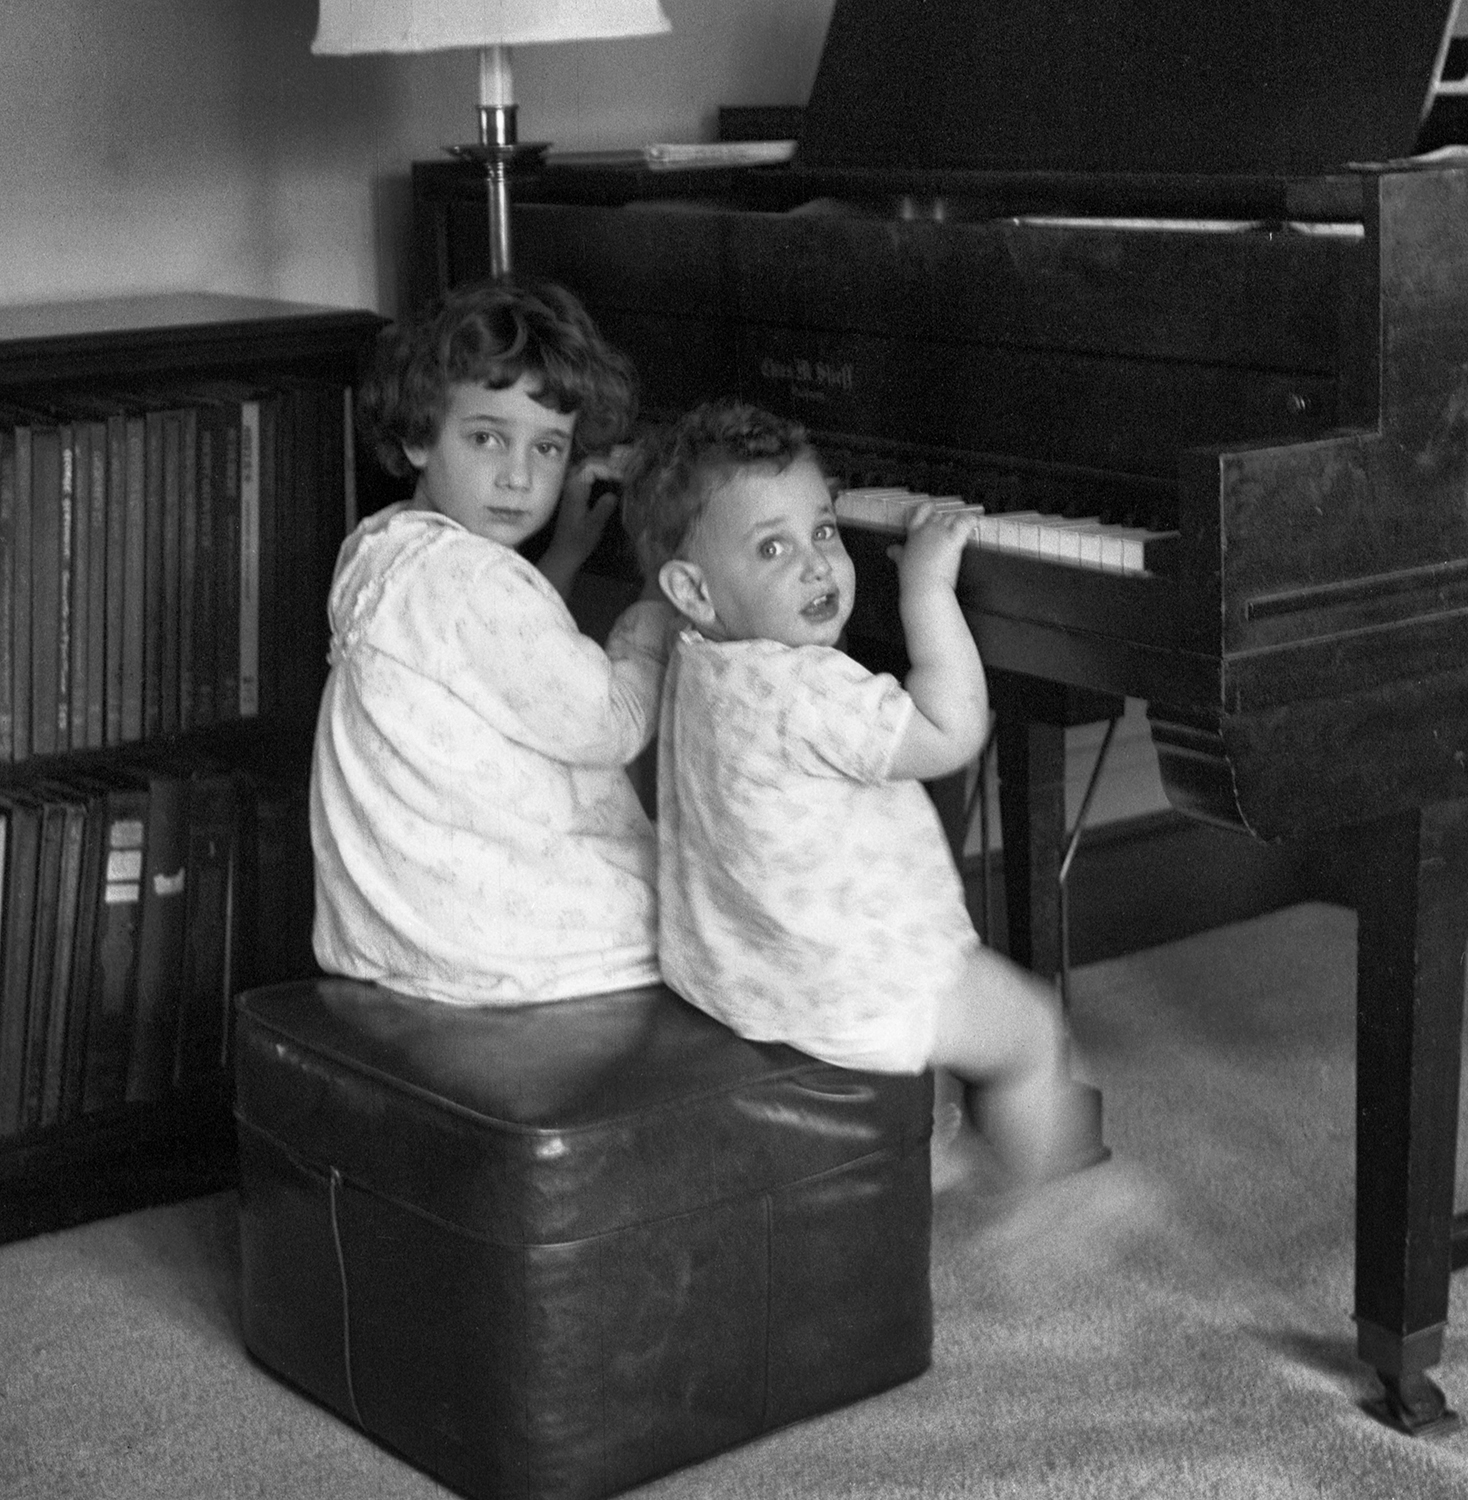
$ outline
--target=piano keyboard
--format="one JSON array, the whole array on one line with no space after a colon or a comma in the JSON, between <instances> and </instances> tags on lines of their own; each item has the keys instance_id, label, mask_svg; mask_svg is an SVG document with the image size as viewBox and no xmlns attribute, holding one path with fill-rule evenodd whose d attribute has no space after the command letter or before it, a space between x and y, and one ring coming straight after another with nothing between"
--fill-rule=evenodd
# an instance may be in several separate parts
<instances>
[{"instance_id":1,"label":"piano keyboard","mask_svg":"<svg viewBox=\"0 0 1468 1500\"><path fill-rule=\"evenodd\" d=\"M1097 517L1071 518L1032 511L987 513L981 506L967 505L959 497L926 495L897 487L859 487L838 491L834 502L838 521L904 533L911 511L930 499L940 510L963 513L970 518L973 545L983 549L1019 553L1062 564L1113 572L1136 573L1167 571L1166 562L1180 535L1176 532L1160 532L1108 523Z\"/></svg>"}]
</instances>

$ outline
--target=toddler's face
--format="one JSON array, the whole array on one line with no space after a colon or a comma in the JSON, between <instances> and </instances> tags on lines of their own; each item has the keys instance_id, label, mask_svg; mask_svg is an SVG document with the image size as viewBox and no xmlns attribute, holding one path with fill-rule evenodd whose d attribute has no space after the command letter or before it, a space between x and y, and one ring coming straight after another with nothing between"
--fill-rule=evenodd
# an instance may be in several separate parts
<instances>
[{"instance_id":1,"label":"toddler's face","mask_svg":"<svg viewBox=\"0 0 1468 1500\"><path fill-rule=\"evenodd\" d=\"M436 440L428 447L405 447L406 455L420 473L415 504L442 512L477 535L513 548L531 536L551 517L558 501L570 456L576 416L555 411L533 399L530 380L524 376L512 386L497 390L467 382L451 386L446 413Z\"/></svg>"},{"instance_id":2,"label":"toddler's face","mask_svg":"<svg viewBox=\"0 0 1468 1500\"><path fill-rule=\"evenodd\" d=\"M801 459L779 473L759 467L738 474L713 497L695 529L690 554L701 570L713 621L699 623L708 635L727 640L770 639L792 646L836 644L854 603L854 566L842 543L827 483L815 463Z\"/></svg>"}]
</instances>

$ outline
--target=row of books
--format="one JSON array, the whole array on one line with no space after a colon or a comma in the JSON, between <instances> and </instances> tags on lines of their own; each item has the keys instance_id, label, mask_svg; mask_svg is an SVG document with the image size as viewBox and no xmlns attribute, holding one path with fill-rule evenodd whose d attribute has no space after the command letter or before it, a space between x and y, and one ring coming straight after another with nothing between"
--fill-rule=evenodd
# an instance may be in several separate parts
<instances>
[{"instance_id":1,"label":"row of books","mask_svg":"<svg viewBox=\"0 0 1468 1500\"><path fill-rule=\"evenodd\" d=\"M151 754L83 758L54 774L18 776L0 791L0 1141L215 1082L230 1065L230 999L240 988L314 970L310 954L311 874L304 787L298 777L276 782L177 749Z\"/></svg>"},{"instance_id":2,"label":"row of books","mask_svg":"<svg viewBox=\"0 0 1468 1500\"><path fill-rule=\"evenodd\" d=\"M299 661L298 631L317 628L325 655L324 594L332 558L354 507L349 392L341 386L301 380L262 387L226 382L103 393L56 391L23 407L0 405L0 763L131 743L232 719L287 709L311 713L319 679L274 669L276 661Z\"/></svg>"}]
</instances>

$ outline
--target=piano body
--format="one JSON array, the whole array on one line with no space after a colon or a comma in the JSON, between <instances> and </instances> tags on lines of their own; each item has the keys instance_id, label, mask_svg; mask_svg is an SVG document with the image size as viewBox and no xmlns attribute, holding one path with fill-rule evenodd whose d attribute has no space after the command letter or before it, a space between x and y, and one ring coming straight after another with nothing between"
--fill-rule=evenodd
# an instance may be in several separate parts
<instances>
[{"instance_id":1,"label":"piano body","mask_svg":"<svg viewBox=\"0 0 1468 1500\"><path fill-rule=\"evenodd\" d=\"M513 231L517 272L568 284L638 365L648 417L734 394L801 419L846 484L903 486L986 505L1177 533L1150 571L1125 574L969 547L959 593L995 685L1011 932L1036 967L1054 969L1053 886L1063 825L1062 726L1144 698L1168 796L1184 812L1270 840L1333 829L1358 866L1356 1307L1359 1352L1385 1386L1377 1414L1410 1432L1437 1431L1454 1420L1428 1371L1440 1359L1454 1255L1453 1186L1468 891L1468 158L1411 159L1447 56L1454 0L1405 0L1399 5L1131 0L838 0L793 162L788 167L686 172L554 167L517 184ZM485 271L483 182L448 162L415 166L420 262L439 287ZM846 535L860 572L852 649L889 662L901 645L887 535L852 525Z\"/></svg>"}]
</instances>

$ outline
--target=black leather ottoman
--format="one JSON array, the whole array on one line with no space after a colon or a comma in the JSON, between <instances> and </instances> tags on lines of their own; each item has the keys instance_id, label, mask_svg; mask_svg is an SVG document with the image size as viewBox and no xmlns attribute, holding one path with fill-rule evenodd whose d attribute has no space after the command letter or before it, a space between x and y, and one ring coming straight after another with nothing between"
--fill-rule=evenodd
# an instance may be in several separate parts
<instances>
[{"instance_id":1,"label":"black leather ottoman","mask_svg":"<svg viewBox=\"0 0 1468 1500\"><path fill-rule=\"evenodd\" d=\"M270 986L237 999L237 1085L245 1341L260 1362L447 1485L484 1500L568 1500L607 1495L789 1423L877 1392L923 1372L930 1360L930 1079L845 1072L780 1046L748 1044L662 987L507 1009L463 1009L404 997L365 983L329 979Z\"/></svg>"}]
</instances>

